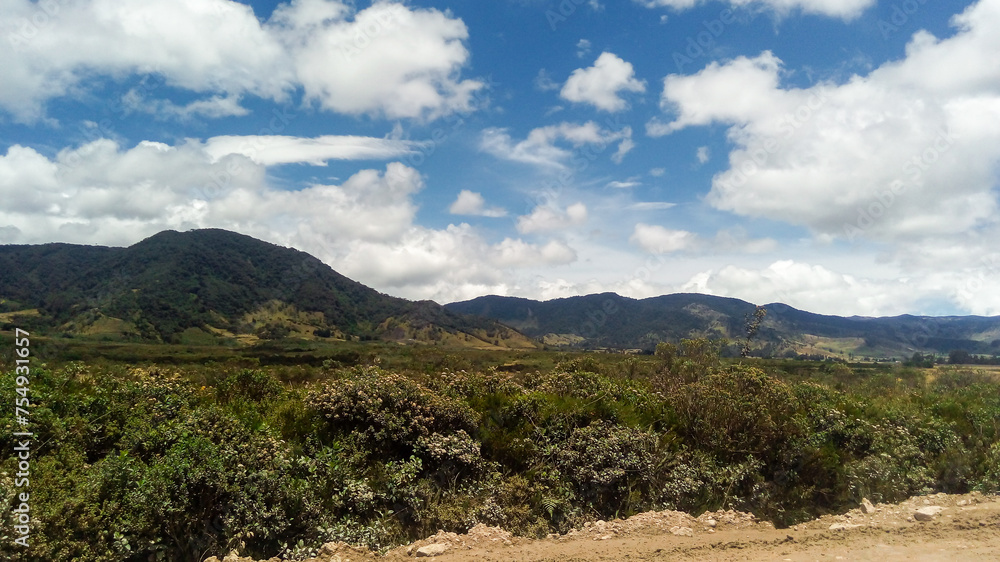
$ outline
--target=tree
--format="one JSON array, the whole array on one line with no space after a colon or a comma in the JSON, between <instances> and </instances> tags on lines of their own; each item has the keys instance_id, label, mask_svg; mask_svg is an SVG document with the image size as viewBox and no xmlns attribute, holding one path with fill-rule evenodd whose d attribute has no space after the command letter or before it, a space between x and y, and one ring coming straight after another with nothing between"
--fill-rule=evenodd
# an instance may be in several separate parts
<instances>
[{"instance_id":1,"label":"tree","mask_svg":"<svg viewBox=\"0 0 1000 562\"><path fill-rule=\"evenodd\" d=\"M747 358L750 354L750 348L751 342L757 333L761 324L766 316L767 310L758 305L752 315L748 314L746 318L745 328L746 334L746 339L741 350L741 357Z\"/></svg>"},{"instance_id":2,"label":"tree","mask_svg":"<svg viewBox=\"0 0 1000 562\"><path fill-rule=\"evenodd\" d=\"M952 350L949 354L949 364L966 364L970 363L973 358L969 352L964 350Z\"/></svg>"}]
</instances>

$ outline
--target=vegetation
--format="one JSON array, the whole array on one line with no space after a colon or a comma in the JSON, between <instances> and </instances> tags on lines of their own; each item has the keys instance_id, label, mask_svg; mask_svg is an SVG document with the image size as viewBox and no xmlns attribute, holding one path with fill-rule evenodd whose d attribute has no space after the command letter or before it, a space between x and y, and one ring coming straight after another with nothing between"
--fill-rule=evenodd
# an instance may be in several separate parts
<instances>
[{"instance_id":1,"label":"vegetation","mask_svg":"<svg viewBox=\"0 0 1000 562\"><path fill-rule=\"evenodd\" d=\"M209 229L184 232L164 231L125 249L62 244L30 246L0 246L0 328L7 330L16 325L35 334L94 337L111 341L212 345L234 342L241 336L277 341L287 336L351 339L430 339L457 335L483 346L532 347L526 338L487 319L461 317L432 302L414 302L385 295L343 276L311 255L224 230Z\"/></svg>"},{"instance_id":2,"label":"vegetation","mask_svg":"<svg viewBox=\"0 0 1000 562\"><path fill-rule=\"evenodd\" d=\"M672 294L637 300L609 293L540 302L516 297L486 296L445 306L452 311L496 320L537 338L558 334L584 348L641 349L651 352L659 342L694 338L729 339L737 343L725 351L730 356L780 357L787 356L838 357L909 358L915 351L947 356L952 350L963 349L974 355L1000 356L1000 317L930 317L904 316L880 318L843 317L814 314L777 303L759 307L741 300L700 294Z\"/></svg>"},{"instance_id":3,"label":"vegetation","mask_svg":"<svg viewBox=\"0 0 1000 562\"><path fill-rule=\"evenodd\" d=\"M1000 491L1000 382L989 373L954 367L935 369L751 359L719 359L720 344L699 339L658 346L656 356L530 352L471 352L412 347L361 346L318 364L261 365L260 358L223 354L205 363L158 364L97 360L37 363L30 384L33 427L31 547L12 550L10 536L0 537L0 554L7 560L199 560L237 548L256 557L307 557L326 541L341 540L382 550L442 530L464 531L479 522L534 536L564 530L590 519L622 517L650 509L674 508L695 512L723 507L747 510L781 525L857 506L862 498L887 502L926 492ZM9 514L14 504L14 458L0 459L0 509ZM14 365L8 356L0 380L0 402L14 403ZM0 447L12 451L13 411L0 412Z\"/></svg>"}]
</instances>

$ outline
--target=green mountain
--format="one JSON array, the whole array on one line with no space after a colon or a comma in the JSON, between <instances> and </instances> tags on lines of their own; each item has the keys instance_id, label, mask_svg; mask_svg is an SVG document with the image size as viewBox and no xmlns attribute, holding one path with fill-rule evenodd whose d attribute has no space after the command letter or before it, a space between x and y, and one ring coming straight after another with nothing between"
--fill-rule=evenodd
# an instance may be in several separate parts
<instances>
[{"instance_id":1,"label":"green mountain","mask_svg":"<svg viewBox=\"0 0 1000 562\"><path fill-rule=\"evenodd\" d=\"M447 305L448 310L494 319L549 344L590 348L653 349L658 342L700 337L727 338L735 342L745 339L747 318L757 307L742 300L697 294L674 294L638 300L606 293L541 302L521 298L489 296ZM883 318L826 316L802 311L783 304L772 304L762 307L768 312L754 340L755 353L774 356L796 354L834 356L908 357L916 352L942 354L958 349L978 354L1000 354L1000 317L939 317L903 316Z\"/></svg>"},{"instance_id":2,"label":"green mountain","mask_svg":"<svg viewBox=\"0 0 1000 562\"><path fill-rule=\"evenodd\" d=\"M171 342L232 338L250 341L288 336L426 341L487 347L530 347L534 344L517 332L487 319L461 316L429 301L415 302L388 296L344 277L311 255L224 230L209 229L186 232L164 231L125 249L62 244L0 246L0 322L9 323L16 317L20 326L29 323L33 328L56 333Z\"/></svg>"}]
</instances>

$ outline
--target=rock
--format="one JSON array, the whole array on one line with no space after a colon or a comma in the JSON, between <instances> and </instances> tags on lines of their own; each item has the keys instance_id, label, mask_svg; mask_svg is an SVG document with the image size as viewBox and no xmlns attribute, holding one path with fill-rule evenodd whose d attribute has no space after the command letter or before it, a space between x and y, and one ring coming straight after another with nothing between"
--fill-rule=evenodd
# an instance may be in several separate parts
<instances>
[{"instance_id":1,"label":"rock","mask_svg":"<svg viewBox=\"0 0 1000 562\"><path fill-rule=\"evenodd\" d=\"M841 523L833 523L828 529L832 531L836 531L847 530L862 527L862 525L855 524Z\"/></svg>"},{"instance_id":2,"label":"rock","mask_svg":"<svg viewBox=\"0 0 1000 562\"><path fill-rule=\"evenodd\" d=\"M678 536L682 536L693 537L693 529L686 527L679 526L675 526L670 529L671 533Z\"/></svg>"},{"instance_id":3,"label":"rock","mask_svg":"<svg viewBox=\"0 0 1000 562\"><path fill-rule=\"evenodd\" d=\"M705 522L708 527L715 528L717 525L717 521L713 519L709 519Z\"/></svg>"},{"instance_id":4,"label":"rock","mask_svg":"<svg viewBox=\"0 0 1000 562\"><path fill-rule=\"evenodd\" d=\"M913 516L917 521L932 521L944 508L937 506L928 506L916 510Z\"/></svg>"},{"instance_id":5,"label":"rock","mask_svg":"<svg viewBox=\"0 0 1000 562\"><path fill-rule=\"evenodd\" d=\"M613 538L613 535L608 534L602 536L596 537L592 540L599 541L608 540Z\"/></svg>"},{"instance_id":6,"label":"rock","mask_svg":"<svg viewBox=\"0 0 1000 562\"><path fill-rule=\"evenodd\" d=\"M867 498L863 498L861 505L861 511L865 514L873 514L876 510L874 506Z\"/></svg>"},{"instance_id":7,"label":"rock","mask_svg":"<svg viewBox=\"0 0 1000 562\"><path fill-rule=\"evenodd\" d=\"M415 557L431 557L438 556L445 553L449 548L447 544L435 543L437 544L426 545L416 550Z\"/></svg>"}]
</instances>

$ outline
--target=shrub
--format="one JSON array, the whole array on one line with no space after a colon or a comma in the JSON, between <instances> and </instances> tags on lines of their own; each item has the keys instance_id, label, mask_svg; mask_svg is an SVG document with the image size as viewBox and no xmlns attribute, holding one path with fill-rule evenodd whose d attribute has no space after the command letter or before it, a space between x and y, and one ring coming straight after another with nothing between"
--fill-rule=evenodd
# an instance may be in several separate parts
<instances>
[{"instance_id":1,"label":"shrub","mask_svg":"<svg viewBox=\"0 0 1000 562\"><path fill-rule=\"evenodd\" d=\"M258 403L272 400L280 396L285 390L283 385L271 373L256 369L242 369L229 375L218 383L215 388L219 401L224 404L237 399L242 399Z\"/></svg>"},{"instance_id":2,"label":"shrub","mask_svg":"<svg viewBox=\"0 0 1000 562\"><path fill-rule=\"evenodd\" d=\"M753 367L738 365L728 370L707 376L699 381L682 387L673 395L672 400L679 422L679 430L691 445L706 450L721 459L738 462L750 454L771 463L784 454L790 444L803 433L797 411L795 396L788 385Z\"/></svg>"},{"instance_id":3,"label":"shrub","mask_svg":"<svg viewBox=\"0 0 1000 562\"><path fill-rule=\"evenodd\" d=\"M463 430L470 434L477 428L477 415L464 401L436 394L401 374L386 372L374 366L356 369L316 390L309 392L306 398L306 404L324 418L330 433L347 436L386 458L407 458L412 454L419 438L436 433L446 434Z\"/></svg>"},{"instance_id":4,"label":"shrub","mask_svg":"<svg viewBox=\"0 0 1000 562\"><path fill-rule=\"evenodd\" d=\"M657 436L646 431L598 421L586 427L575 429L566 441L552 446L555 465L575 487L577 495L592 510L603 515L610 515L632 513L644 503L642 499L648 499L657 464L655 456L657 445Z\"/></svg>"}]
</instances>

